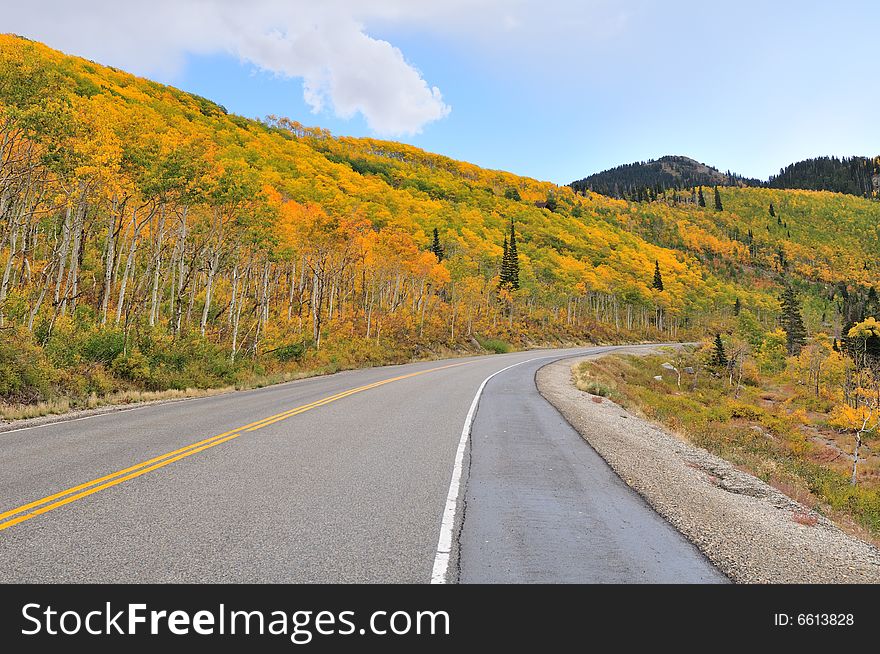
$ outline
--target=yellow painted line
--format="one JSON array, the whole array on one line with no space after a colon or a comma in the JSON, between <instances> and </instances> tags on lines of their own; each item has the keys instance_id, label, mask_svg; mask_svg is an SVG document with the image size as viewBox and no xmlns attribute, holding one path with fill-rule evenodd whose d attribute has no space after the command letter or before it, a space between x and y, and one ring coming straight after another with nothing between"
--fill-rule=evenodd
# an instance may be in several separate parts
<instances>
[{"instance_id":1,"label":"yellow painted line","mask_svg":"<svg viewBox=\"0 0 880 654\"><path fill-rule=\"evenodd\" d=\"M0 513L0 531L105 489L122 483L241 436L244 431L252 432L264 427L355 394L397 381L449 368L465 365L470 362L462 362L433 368L390 378L344 391L274 415L199 441L109 474Z\"/></svg>"}]
</instances>

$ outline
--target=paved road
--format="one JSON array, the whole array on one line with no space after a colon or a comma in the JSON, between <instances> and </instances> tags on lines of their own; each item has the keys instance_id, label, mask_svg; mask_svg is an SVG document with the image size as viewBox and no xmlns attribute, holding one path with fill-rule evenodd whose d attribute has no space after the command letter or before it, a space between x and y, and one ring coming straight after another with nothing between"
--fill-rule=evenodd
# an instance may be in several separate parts
<instances>
[{"instance_id":1,"label":"paved road","mask_svg":"<svg viewBox=\"0 0 880 654\"><path fill-rule=\"evenodd\" d=\"M471 456L460 537L459 581L465 583L703 583L724 581L724 577L678 532L633 492L550 404L535 391L535 372L548 362L538 361L524 364L494 379L485 389L471 433Z\"/></svg>"},{"instance_id":2,"label":"paved road","mask_svg":"<svg viewBox=\"0 0 880 654\"><path fill-rule=\"evenodd\" d=\"M483 379L508 365L544 356L543 362L586 350L555 350L412 364L348 372L239 393L146 407L0 434L0 582L424 582L430 579L455 458L468 409ZM455 523L461 527L461 580L655 580L664 565L680 580L712 579L712 572L703 558L613 477L583 440L571 439L571 430L537 394L533 381L535 362L505 370L489 382L475 417L471 483L466 483L468 506ZM574 519L577 504L591 518ZM501 568L495 557L508 557Z\"/></svg>"}]
</instances>

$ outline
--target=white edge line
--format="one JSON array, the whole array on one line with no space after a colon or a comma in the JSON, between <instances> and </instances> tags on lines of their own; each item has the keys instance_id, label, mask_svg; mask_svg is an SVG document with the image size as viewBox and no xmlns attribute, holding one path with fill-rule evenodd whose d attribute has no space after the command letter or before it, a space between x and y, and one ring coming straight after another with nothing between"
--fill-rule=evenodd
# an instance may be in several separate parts
<instances>
[{"instance_id":1,"label":"white edge line","mask_svg":"<svg viewBox=\"0 0 880 654\"><path fill-rule=\"evenodd\" d=\"M458 502L463 466L464 455L470 435L473 420L483 391L488 382L496 376L514 367L542 359L555 358L560 355L549 355L551 356L538 357L519 362L498 370L483 380L476 393L466 416L455 458L452 476L446 500L430 584L445 584L449 566L455 521L458 510Z\"/></svg>"},{"instance_id":2,"label":"white edge line","mask_svg":"<svg viewBox=\"0 0 880 654\"><path fill-rule=\"evenodd\" d=\"M544 359L564 359L603 353L617 349L622 346L601 346L570 354L561 355L557 354L533 358L510 365L493 373L483 380L477 391L466 416L455 458L452 477L447 495L430 584L446 584L456 516L458 512L459 496L464 454L469 440L473 421L483 390L489 381L496 376L514 367Z\"/></svg>"}]
</instances>

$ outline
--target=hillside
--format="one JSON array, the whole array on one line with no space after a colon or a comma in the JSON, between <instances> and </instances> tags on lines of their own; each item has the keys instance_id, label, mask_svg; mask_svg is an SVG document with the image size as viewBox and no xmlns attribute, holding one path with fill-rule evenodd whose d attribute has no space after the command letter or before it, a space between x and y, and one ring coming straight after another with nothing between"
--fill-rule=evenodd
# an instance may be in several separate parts
<instances>
[{"instance_id":1,"label":"hillside","mask_svg":"<svg viewBox=\"0 0 880 654\"><path fill-rule=\"evenodd\" d=\"M31 403L62 395L83 401L123 389L155 390L240 383L261 376L403 360L442 352L572 342L702 337L730 319L736 301L768 329L776 323L781 278L787 274L804 293L807 327L836 331L864 307L878 272L880 205L848 195L723 187L724 212L697 207L661 189L653 202L633 203L471 165L394 142L338 137L284 118L254 121L230 114L214 102L12 36L0 36L0 267L0 398L9 403ZM686 175L685 169L667 161L668 175ZM662 290L654 282L655 265L662 275ZM770 201L778 208L777 218L767 216Z\"/></svg>"},{"instance_id":2,"label":"hillside","mask_svg":"<svg viewBox=\"0 0 880 654\"><path fill-rule=\"evenodd\" d=\"M794 163L781 170L779 174L769 179L768 186L775 188L823 190L866 197L880 196L880 157L853 157L840 159L836 157L820 157Z\"/></svg>"},{"instance_id":3,"label":"hillside","mask_svg":"<svg viewBox=\"0 0 880 654\"><path fill-rule=\"evenodd\" d=\"M665 191L670 190L689 192L700 186L742 186L825 191L874 198L880 196L880 158L854 157L840 159L835 157L819 157L790 164L766 181L743 177L730 172L722 173L715 168L683 156L666 156L659 159L622 165L573 182L569 186L577 192L591 191L610 197L639 201L652 200Z\"/></svg>"},{"instance_id":4,"label":"hillside","mask_svg":"<svg viewBox=\"0 0 880 654\"><path fill-rule=\"evenodd\" d=\"M607 196L642 201L666 190L688 190L700 186L724 186L757 185L760 181L743 178L731 172L723 173L717 169L684 156L665 156L655 160L627 164L594 174L569 184L577 192L592 191Z\"/></svg>"}]
</instances>

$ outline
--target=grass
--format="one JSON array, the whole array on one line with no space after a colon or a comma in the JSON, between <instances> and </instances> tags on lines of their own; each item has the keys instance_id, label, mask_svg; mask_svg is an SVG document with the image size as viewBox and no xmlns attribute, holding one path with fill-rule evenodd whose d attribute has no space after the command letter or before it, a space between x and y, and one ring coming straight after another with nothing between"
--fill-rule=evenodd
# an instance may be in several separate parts
<instances>
[{"instance_id":1,"label":"grass","mask_svg":"<svg viewBox=\"0 0 880 654\"><path fill-rule=\"evenodd\" d=\"M779 386L769 389L758 384L742 388L736 399L726 379L703 371L694 390L685 382L679 390L674 375L663 371L661 365L668 356L611 356L581 364L573 373L578 388L596 395L599 390L623 406L666 426L689 442L722 457L811 508L832 518L848 530L876 542L880 539L880 487L876 461L860 463L860 483L854 486L849 483L850 458L846 436L822 431L821 416L812 421L805 420L796 389ZM778 399L772 405L764 399L771 395ZM829 439L835 437L842 440L837 445Z\"/></svg>"},{"instance_id":2,"label":"grass","mask_svg":"<svg viewBox=\"0 0 880 654\"><path fill-rule=\"evenodd\" d=\"M478 336L474 336L482 348L488 351L490 351L496 354L503 354L512 351L513 347L510 343L496 338L487 338Z\"/></svg>"},{"instance_id":3,"label":"grass","mask_svg":"<svg viewBox=\"0 0 880 654\"><path fill-rule=\"evenodd\" d=\"M64 414L72 410L93 409L100 407L214 396L238 390L249 390L332 372L336 370L317 369L309 372L281 372L262 376L234 385L212 388L198 388L170 389L158 391L122 390L102 395L92 393L84 400L72 402L68 397L30 404L12 404L0 403L0 420L10 421Z\"/></svg>"}]
</instances>

